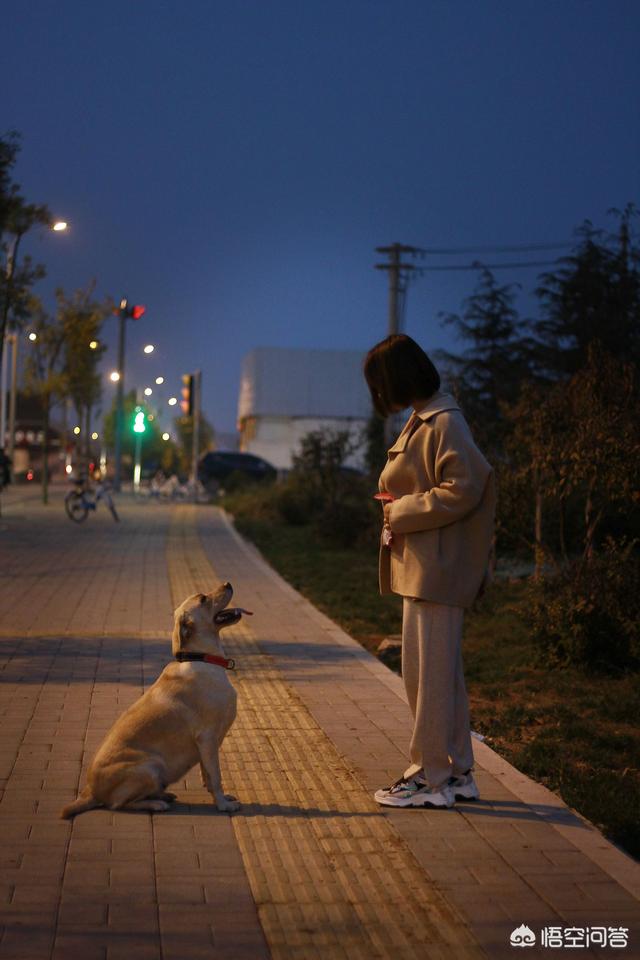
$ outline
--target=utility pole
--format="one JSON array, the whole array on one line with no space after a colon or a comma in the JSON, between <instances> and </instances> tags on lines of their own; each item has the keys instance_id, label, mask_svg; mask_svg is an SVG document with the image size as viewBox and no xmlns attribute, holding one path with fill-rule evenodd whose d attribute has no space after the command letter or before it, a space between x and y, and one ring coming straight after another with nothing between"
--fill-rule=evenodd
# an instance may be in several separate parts
<instances>
[{"instance_id":1,"label":"utility pole","mask_svg":"<svg viewBox=\"0 0 640 960\"><path fill-rule=\"evenodd\" d=\"M419 269L413 264L402 261L402 255L406 254L413 257L424 256L424 250L412 246L400 244L396 242L386 247L377 247L376 252L388 255L389 259L388 263L375 264L376 269L388 271L389 277L389 302L388 321L389 335L400 333L401 321L404 310L404 299L409 278L413 272Z\"/></svg>"},{"instance_id":2,"label":"utility pole","mask_svg":"<svg viewBox=\"0 0 640 960\"><path fill-rule=\"evenodd\" d=\"M389 278L388 334L393 335L400 333L404 311L407 286L410 278L418 268L413 264L402 260L403 253L412 257L424 256L425 250L396 242L389 246L376 248L376 252L388 255L389 261L385 263L375 264L376 269L388 271ZM384 440L387 448L391 445L395 428L393 416L388 416L384 423Z\"/></svg>"},{"instance_id":3,"label":"utility pole","mask_svg":"<svg viewBox=\"0 0 640 960\"><path fill-rule=\"evenodd\" d=\"M193 485L193 492L194 502L197 502L198 461L199 453L200 418L201 412L201 371L198 370L193 373L192 382L193 395L192 402L192 462L191 477Z\"/></svg>"}]
</instances>

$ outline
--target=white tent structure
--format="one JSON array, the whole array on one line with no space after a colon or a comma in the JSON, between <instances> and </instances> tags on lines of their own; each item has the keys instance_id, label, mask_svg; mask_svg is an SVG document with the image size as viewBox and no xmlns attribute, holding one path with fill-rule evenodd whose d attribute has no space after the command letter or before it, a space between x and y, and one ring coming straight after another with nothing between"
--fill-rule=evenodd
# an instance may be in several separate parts
<instances>
[{"instance_id":1,"label":"white tent structure","mask_svg":"<svg viewBox=\"0 0 640 960\"><path fill-rule=\"evenodd\" d=\"M244 357L242 369L238 413L238 427L240 435L240 450L261 456L279 469L288 469L303 436L314 430L347 430L357 440L361 439L363 429L372 412L372 404L362 371L364 354L358 351L280 348L257 348ZM364 450L358 450L351 459L348 465L361 466Z\"/></svg>"}]
</instances>

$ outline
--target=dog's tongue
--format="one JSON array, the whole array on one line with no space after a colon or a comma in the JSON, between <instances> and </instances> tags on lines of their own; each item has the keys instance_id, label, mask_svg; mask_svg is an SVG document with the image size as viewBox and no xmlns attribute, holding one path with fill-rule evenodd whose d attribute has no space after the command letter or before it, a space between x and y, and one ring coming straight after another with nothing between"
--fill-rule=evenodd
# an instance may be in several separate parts
<instances>
[{"instance_id":1,"label":"dog's tongue","mask_svg":"<svg viewBox=\"0 0 640 960\"><path fill-rule=\"evenodd\" d=\"M253 612L242 608L236 607L234 608L228 607L218 613L216 616L216 622L223 623L229 619L235 617L240 617L243 615L253 615Z\"/></svg>"}]
</instances>

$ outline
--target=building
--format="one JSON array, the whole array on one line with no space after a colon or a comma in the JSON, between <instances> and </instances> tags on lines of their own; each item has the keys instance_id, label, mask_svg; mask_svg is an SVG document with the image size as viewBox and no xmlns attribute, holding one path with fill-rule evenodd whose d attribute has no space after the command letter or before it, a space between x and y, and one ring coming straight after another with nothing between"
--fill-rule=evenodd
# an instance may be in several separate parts
<instances>
[{"instance_id":1,"label":"building","mask_svg":"<svg viewBox=\"0 0 640 960\"><path fill-rule=\"evenodd\" d=\"M310 432L322 429L348 431L356 442L360 442L365 425L372 414L372 404L363 374L364 354L358 351L280 348L257 348L247 355L243 362L239 397L238 424L241 451L252 453L262 457L278 469L288 469L303 437ZM362 466L365 450L361 447L348 461L348 466Z\"/></svg>"}]
</instances>

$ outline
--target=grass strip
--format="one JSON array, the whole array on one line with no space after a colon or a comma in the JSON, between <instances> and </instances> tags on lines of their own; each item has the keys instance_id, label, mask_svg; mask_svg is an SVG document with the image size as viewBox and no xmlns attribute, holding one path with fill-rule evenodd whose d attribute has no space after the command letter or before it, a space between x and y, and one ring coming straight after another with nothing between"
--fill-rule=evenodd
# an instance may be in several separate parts
<instances>
[{"instance_id":1,"label":"grass strip","mask_svg":"<svg viewBox=\"0 0 640 960\"><path fill-rule=\"evenodd\" d=\"M479 606L465 617L464 657L473 728L484 735L489 744L518 769L562 796L563 800L595 824L608 838L636 858L640 857L640 732L636 721L640 713L640 687L636 675L590 676L575 668L554 668L540 664L537 650L521 618L525 586L524 581L497 582ZM296 589L374 654L382 638L401 633L401 598L379 596L377 582L377 556L373 549L339 549L316 538L309 526L294 527L238 512L234 520L239 531L254 543L274 568ZM386 664L400 673L399 655Z\"/></svg>"}]
</instances>

